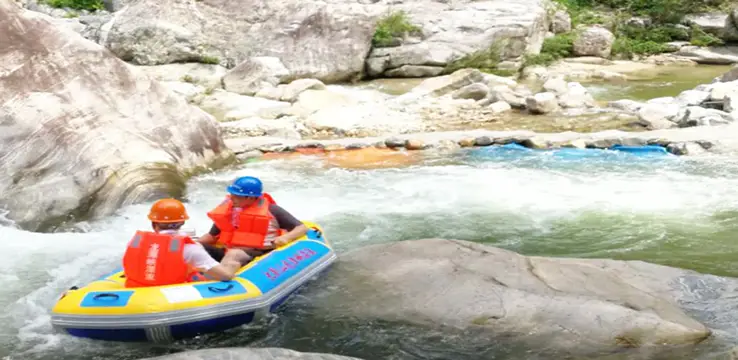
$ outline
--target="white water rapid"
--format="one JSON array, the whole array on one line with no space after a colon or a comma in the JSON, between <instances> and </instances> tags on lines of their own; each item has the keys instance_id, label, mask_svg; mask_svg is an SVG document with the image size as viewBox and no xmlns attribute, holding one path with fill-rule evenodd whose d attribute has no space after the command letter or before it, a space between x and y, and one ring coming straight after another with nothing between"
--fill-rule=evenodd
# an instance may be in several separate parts
<instances>
[{"instance_id":1,"label":"white water rapid","mask_svg":"<svg viewBox=\"0 0 738 360\"><path fill-rule=\"evenodd\" d=\"M300 218L315 220L325 226L327 236L340 252L369 244L427 237L457 238L485 242L527 254L638 259L698 269L724 275L738 275L732 256L738 249L734 236L738 221L738 160L724 158L651 160L632 164L562 163L541 156L523 161L479 161L433 158L420 165L399 169L353 170L323 167L317 159L275 160L250 163L237 170L205 175L191 180L186 203L191 219L187 226L201 234L211 226L205 213L221 201L227 183L239 175L260 176L277 202ZM49 311L60 292L74 285L82 285L118 267L126 243L136 229L150 226L146 218L149 203L123 208L115 215L95 222L78 224L78 232L39 234L4 226L0 227L0 305L4 310L0 316L0 357L4 359L80 359L137 358L164 351L148 347L87 341L53 333L49 324ZM292 339L276 339L272 345L289 344Z\"/></svg>"}]
</instances>

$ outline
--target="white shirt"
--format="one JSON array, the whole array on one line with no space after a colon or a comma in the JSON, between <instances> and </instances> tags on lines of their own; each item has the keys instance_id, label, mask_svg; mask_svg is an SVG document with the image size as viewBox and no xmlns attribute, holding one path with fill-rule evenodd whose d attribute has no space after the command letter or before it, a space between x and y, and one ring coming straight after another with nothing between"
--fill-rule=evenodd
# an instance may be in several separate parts
<instances>
[{"instance_id":1,"label":"white shirt","mask_svg":"<svg viewBox=\"0 0 738 360\"><path fill-rule=\"evenodd\" d=\"M183 257L185 262L192 267L202 272L208 271L219 264L219 262L212 258L202 245L198 243L194 244L185 244L183 251ZM166 234L175 234L179 232L173 230L163 230L159 233ZM182 235L186 235L183 231Z\"/></svg>"}]
</instances>

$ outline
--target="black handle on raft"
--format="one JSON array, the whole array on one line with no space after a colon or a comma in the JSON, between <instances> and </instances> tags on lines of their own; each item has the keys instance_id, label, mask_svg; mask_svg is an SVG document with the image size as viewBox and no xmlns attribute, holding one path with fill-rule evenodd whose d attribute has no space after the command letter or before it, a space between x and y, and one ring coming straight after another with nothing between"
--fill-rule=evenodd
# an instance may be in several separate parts
<instances>
[{"instance_id":1,"label":"black handle on raft","mask_svg":"<svg viewBox=\"0 0 738 360\"><path fill-rule=\"evenodd\" d=\"M117 300L119 297L119 295L110 293L101 293L103 294L98 294L93 297L94 300Z\"/></svg>"},{"instance_id":2,"label":"black handle on raft","mask_svg":"<svg viewBox=\"0 0 738 360\"><path fill-rule=\"evenodd\" d=\"M224 288L220 288L212 286L209 286L208 289L209 290L213 292L225 292L232 289L234 286L233 284L229 284Z\"/></svg>"}]
</instances>

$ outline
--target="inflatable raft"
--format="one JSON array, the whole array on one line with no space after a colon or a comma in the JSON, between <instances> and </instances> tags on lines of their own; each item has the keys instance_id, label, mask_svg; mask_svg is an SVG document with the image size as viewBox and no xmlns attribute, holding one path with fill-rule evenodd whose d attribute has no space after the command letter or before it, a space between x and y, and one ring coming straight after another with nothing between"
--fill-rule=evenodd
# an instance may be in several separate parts
<instances>
[{"instance_id":1,"label":"inflatable raft","mask_svg":"<svg viewBox=\"0 0 738 360\"><path fill-rule=\"evenodd\" d=\"M224 330L253 322L275 310L294 292L312 278L330 266L337 256L319 226L310 222L302 222L310 228L306 236L257 258L239 270L237 277L228 282L206 281L156 287L136 288L124 288L125 279L122 269L80 288L73 287L62 294L52 310L51 319L52 326L57 330L79 337L101 340L166 342Z\"/></svg>"}]
</instances>

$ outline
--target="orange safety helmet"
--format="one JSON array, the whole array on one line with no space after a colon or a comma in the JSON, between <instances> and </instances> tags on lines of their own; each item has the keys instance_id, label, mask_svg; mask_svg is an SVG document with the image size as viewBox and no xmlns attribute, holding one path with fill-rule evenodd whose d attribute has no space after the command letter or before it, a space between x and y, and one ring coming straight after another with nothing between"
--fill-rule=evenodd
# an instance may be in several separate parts
<instances>
[{"instance_id":1,"label":"orange safety helmet","mask_svg":"<svg viewBox=\"0 0 738 360\"><path fill-rule=\"evenodd\" d=\"M184 205L179 200L169 198L171 199L162 199L155 202L152 206L148 217L152 222L161 223L174 223L183 222L189 218Z\"/></svg>"}]
</instances>

